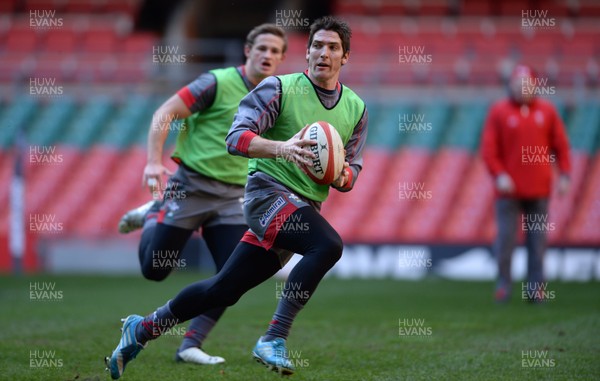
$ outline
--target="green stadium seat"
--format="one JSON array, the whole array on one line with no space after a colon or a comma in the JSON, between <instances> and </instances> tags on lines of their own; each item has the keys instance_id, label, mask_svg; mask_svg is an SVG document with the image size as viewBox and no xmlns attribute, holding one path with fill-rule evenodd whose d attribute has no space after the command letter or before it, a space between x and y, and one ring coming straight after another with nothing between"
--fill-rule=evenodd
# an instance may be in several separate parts
<instances>
[{"instance_id":1,"label":"green stadium seat","mask_svg":"<svg viewBox=\"0 0 600 381\"><path fill-rule=\"evenodd\" d=\"M552 102L556 108L561 117L563 121L567 120L568 113L569 111L567 106L563 100L559 99L553 99Z\"/></svg>"},{"instance_id":2,"label":"green stadium seat","mask_svg":"<svg viewBox=\"0 0 600 381\"><path fill-rule=\"evenodd\" d=\"M112 101L107 96L98 96L90 99L83 105L72 119L62 139L63 143L83 149L87 149L101 133L100 131L104 128L105 124L110 117L113 108Z\"/></svg>"},{"instance_id":3,"label":"green stadium seat","mask_svg":"<svg viewBox=\"0 0 600 381\"><path fill-rule=\"evenodd\" d=\"M481 102L468 102L457 105L452 119L443 141L443 145L458 148L462 148L472 152L476 150L479 145L480 135L488 108L488 104Z\"/></svg>"},{"instance_id":4,"label":"green stadium seat","mask_svg":"<svg viewBox=\"0 0 600 381\"><path fill-rule=\"evenodd\" d=\"M585 103L579 105L573 112L568 123L568 133L572 149L583 151L589 154L593 153L598 147L598 143L597 141L600 128L600 106L593 103Z\"/></svg>"},{"instance_id":5,"label":"green stadium seat","mask_svg":"<svg viewBox=\"0 0 600 381\"><path fill-rule=\"evenodd\" d=\"M39 112L36 112L37 116L33 122L27 126L27 136L28 144L44 146L54 144L59 141L65 127L74 113L75 107L73 99L66 97L60 97L53 100L48 104Z\"/></svg>"},{"instance_id":6,"label":"green stadium seat","mask_svg":"<svg viewBox=\"0 0 600 381\"><path fill-rule=\"evenodd\" d=\"M122 149L126 148L132 144L136 137L138 129L142 125L148 126L152 114L148 115L147 109L150 101L148 97L135 95L128 98L118 111L115 117L110 120L105 127L101 136L97 143Z\"/></svg>"},{"instance_id":7,"label":"green stadium seat","mask_svg":"<svg viewBox=\"0 0 600 381\"><path fill-rule=\"evenodd\" d=\"M38 103L33 97L23 96L14 99L12 103L5 109L0 118L0 145L0 149L4 149L12 145L19 129L25 129L26 124L31 121L35 113Z\"/></svg>"},{"instance_id":8,"label":"green stadium seat","mask_svg":"<svg viewBox=\"0 0 600 381\"><path fill-rule=\"evenodd\" d=\"M135 128L130 143L131 145L146 146L147 142L149 128L151 124L153 114L165 100L165 97L161 96L162 97L154 97L150 98L148 103L138 124L131 128ZM173 130L169 135L165 144L167 147L174 144L177 133Z\"/></svg>"},{"instance_id":9,"label":"green stadium seat","mask_svg":"<svg viewBox=\"0 0 600 381\"><path fill-rule=\"evenodd\" d=\"M439 145L444 132L446 128L450 112L450 106L445 101L438 100L421 104L416 110L412 119L423 120L417 123L424 123L430 130L407 132L407 139L403 141L403 145L415 148L423 148L432 151L436 150Z\"/></svg>"},{"instance_id":10,"label":"green stadium seat","mask_svg":"<svg viewBox=\"0 0 600 381\"><path fill-rule=\"evenodd\" d=\"M400 144L404 135L399 128L399 118L408 115L412 114L412 107L406 104L390 103L376 103L367 105L369 116L369 128L367 144L371 146L388 150L395 150Z\"/></svg>"}]
</instances>

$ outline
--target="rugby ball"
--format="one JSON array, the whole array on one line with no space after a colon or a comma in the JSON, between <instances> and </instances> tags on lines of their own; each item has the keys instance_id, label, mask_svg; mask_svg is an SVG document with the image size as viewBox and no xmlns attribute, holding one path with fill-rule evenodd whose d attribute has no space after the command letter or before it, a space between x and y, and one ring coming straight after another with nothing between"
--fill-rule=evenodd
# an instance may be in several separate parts
<instances>
[{"instance_id":1,"label":"rugby ball","mask_svg":"<svg viewBox=\"0 0 600 381\"><path fill-rule=\"evenodd\" d=\"M317 156L312 161L313 166L304 166L305 171L311 180L320 185L327 185L332 183L340 174L343 168L345 160L344 149L344 145L340 136L334 126L324 121L317 121L309 126L305 131L302 138L316 140L318 144L310 146L310 150Z\"/></svg>"}]
</instances>

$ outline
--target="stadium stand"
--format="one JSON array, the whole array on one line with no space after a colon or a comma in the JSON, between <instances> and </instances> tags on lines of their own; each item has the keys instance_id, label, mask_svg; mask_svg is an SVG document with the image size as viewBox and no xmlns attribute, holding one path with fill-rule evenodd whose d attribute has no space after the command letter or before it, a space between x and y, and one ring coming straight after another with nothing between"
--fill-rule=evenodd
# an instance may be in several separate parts
<instances>
[{"instance_id":1,"label":"stadium stand","mask_svg":"<svg viewBox=\"0 0 600 381\"><path fill-rule=\"evenodd\" d=\"M111 0L96 2L37 0L6 0L0 6L0 82L7 89L28 89L31 78L52 78L65 87L75 84L97 86L99 91L83 91L57 96L31 96L21 91L3 91L0 107L0 182L9 184L14 165L14 147L19 131L24 131L28 146L53 147L61 165L32 164L25 151L27 213L51 213L64 224L63 236L104 237L116 234L116 224L122 212L149 199L139 182L145 162L146 135L152 113L161 100L170 95L127 88L152 81L157 70L152 64L152 47L162 42L152 33L134 31L132 27L140 2ZM550 14L561 19L560 27L545 31L520 29L520 13L526 2L434 1L405 2L352 0L335 2L335 10L354 26L351 62L342 79L356 88L430 86L501 88L510 64L519 61L533 64L555 87L597 90L600 56L600 26L588 17L600 15L600 3L556 1L544 5ZM332 192L322 211L348 243L490 243L495 230L492 214L493 187L477 151L482 127L490 96L472 99L448 99L441 97L392 99L388 97L367 97L370 114L370 133L364 159L366 168L352 193ZM554 98L567 126L573 150L573 191L567 198L552 197L551 212L557 228L550 236L551 245L599 245L600 203L600 105L597 100L581 102L564 96ZM37 29L29 27L27 11L35 9L54 9L66 19L64 28ZM283 72L302 62L306 40L304 34L290 34L289 53ZM432 58L430 63L411 64L399 62L402 47L417 48ZM435 196L429 200L401 199L400 190L418 184ZM402 131L398 125L403 120L422 117L432 130L418 132ZM0 210L0 239L8 234L8 208ZM1 187L0 204L8 205L9 188ZM100 89L108 86L124 89L117 97Z\"/></svg>"}]
</instances>

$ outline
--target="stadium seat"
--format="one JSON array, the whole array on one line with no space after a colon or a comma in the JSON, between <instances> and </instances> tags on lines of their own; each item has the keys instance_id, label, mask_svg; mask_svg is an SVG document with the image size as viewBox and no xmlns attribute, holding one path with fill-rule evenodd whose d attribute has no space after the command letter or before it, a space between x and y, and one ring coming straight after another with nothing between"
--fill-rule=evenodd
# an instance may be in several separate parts
<instances>
[{"instance_id":1,"label":"stadium seat","mask_svg":"<svg viewBox=\"0 0 600 381\"><path fill-rule=\"evenodd\" d=\"M596 2L591 1L587 1L585 2L581 2L580 6L579 7L579 14L580 16L591 17L596 17L600 16L600 5Z\"/></svg>"},{"instance_id":2,"label":"stadium seat","mask_svg":"<svg viewBox=\"0 0 600 381\"><path fill-rule=\"evenodd\" d=\"M135 147L118 153L118 164L110 172L110 181L103 182L103 191L99 193L74 228L73 232L81 236L94 237L112 235L116 233L118 221L121 215L131 208L139 206L131 203L132 196L141 189L141 178L146 160L146 151L140 147ZM151 199L147 192L147 200Z\"/></svg>"},{"instance_id":3,"label":"stadium seat","mask_svg":"<svg viewBox=\"0 0 600 381\"><path fill-rule=\"evenodd\" d=\"M577 106L571 115L571 119L567 121L569 138L572 148L576 150L580 150L588 153L592 153L597 141L597 138L600 134L600 106L597 105L591 102L585 102Z\"/></svg>"},{"instance_id":4,"label":"stadium seat","mask_svg":"<svg viewBox=\"0 0 600 381\"><path fill-rule=\"evenodd\" d=\"M439 146L450 114L450 105L441 99L433 99L433 100L421 103L414 113L413 117L422 120L426 124L430 125L430 130L412 131L405 132L406 138L402 140L402 145L433 151Z\"/></svg>"},{"instance_id":5,"label":"stadium seat","mask_svg":"<svg viewBox=\"0 0 600 381\"><path fill-rule=\"evenodd\" d=\"M38 78L48 78L56 81L57 86L64 86L73 81L74 77L74 69L76 65L76 61L73 55L60 53L61 52L40 52L34 60L30 58L31 62L35 62L34 70L32 71L32 75Z\"/></svg>"},{"instance_id":6,"label":"stadium seat","mask_svg":"<svg viewBox=\"0 0 600 381\"><path fill-rule=\"evenodd\" d=\"M84 104L80 106L78 111L73 117L65 132L61 137L61 142L68 145L84 150L88 148L101 134L111 115L113 108L112 100L105 96L93 96Z\"/></svg>"},{"instance_id":7,"label":"stadium seat","mask_svg":"<svg viewBox=\"0 0 600 381\"><path fill-rule=\"evenodd\" d=\"M3 14L9 14L15 11L19 2L19 0L6 0L1 3L0 4L0 12Z\"/></svg>"},{"instance_id":8,"label":"stadium seat","mask_svg":"<svg viewBox=\"0 0 600 381\"><path fill-rule=\"evenodd\" d=\"M153 65L151 55L147 54L142 54L122 53L117 56L118 65L118 69L113 72L112 77L107 80L118 83L139 83L143 81L152 78L153 72Z\"/></svg>"},{"instance_id":9,"label":"stadium seat","mask_svg":"<svg viewBox=\"0 0 600 381\"><path fill-rule=\"evenodd\" d=\"M147 131L148 126L150 126L153 110L149 110L149 98L135 95L126 99L126 100L117 113L104 128L98 142L105 145L120 148L127 148L136 138L141 125L143 131Z\"/></svg>"},{"instance_id":10,"label":"stadium seat","mask_svg":"<svg viewBox=\"0 0 600 381\"><path fill-rule=\"evenodd\" d=\"M153 46L157 44L159 37L151 33L133 33L125 38L124 42L117 48L121 49L125 53L144 55L151 55Z\"/></svg>"},{"instance_id":11,"label":"stadium seat","mask_svg":"<svg viewBox=\"0 0 600 381\"><path fill-rule=\"evenodd\" d=\"M549 244L557 244L563 241L563 237L573 213L575 212L577 195L579 194L585 183L588 171L589 154L575 150L571 155L570 192L562 197L558 195L555 182L554 184L553 191L549 206L549 221L555 224L555 229L551 230L548 235Z\"/></svg>"},{"instance_id":12,"label":"stadium seat","mask_svg":"<svg viewBox=\"0 0 600 381\"><path fill-rule=\"evenodd\" d=\"M476 101L472 101L459 104L455 108L454 116L445 134L443 144L445 146L465 149L472 152L479 146L480 135L488 107L487 103Z\"/></svg>"},{"instance_id":13,"label":"stadium seat","mask_svg":"<svg viewBox=\"0 0 600 381\"><path fill-rule=\"evenodd\" d=\"M69 179L83 155L78 149L62 145L58 145L55 150L56 155L60 155L60 162L52 165L35 165L30 163L27 168L26 200L28 209L33 213L47 213L52 204L55 203L57 198L65 191L63 186Z\"/></svg>"},{"instance_id":14,"label":"stadium seat","mask_svg":"<svg viewBox=\"0 0 600 381\"><path fill-rule=\"evenodd\" d=\"M465 174L469 162L470 156L466 150L458 150L443 147L437 153L425 176L420 183L424 192L429 192L428 197L419 197L413 200L414 206L405 218L412 222L398 230L397 234L405 240L412 240L416 242L434 242L440 239L439 232L442 228L445 218L456 194L462 184L461 180Z\"/></svg>"},{"instance_id":15,"label":"stadium seat","mask_svg":"<svg viewBox=\"0 0 600 381\"><path fill-rule=\"evenodd\" d=\"M588 167L589 169L586 173L586 181L582 186L580 190L574 212L569 224L566 227L565 237L567 242L573 244L596 245L600 245L600 236L598 233L598 226L600 226L600 204L598 196L600 193L600 151L597 152L593 161Z\"/></svg>"},{"instance_id":16,"label":"stadium seat","mask_svg":"<svg viewBox=\"0 0 600 381\"><path fill-rule=\"evenodd\" d=\"M453 243L472 243L477 242L484 243L480 233L483 223L486 219L486 217L494 213L493 206L494 193L492 180L480 156L472 154L470 163L461 184L458 187L456 195L442 226L440 236L441 240Z\"/></svg>"},{"instance_id":17,"label":"stadium seat","mask_svg":"<svg viewBox=\"0 0 600 381\"><path fill-rule=\"evenodd\" d=\"M118 163L118 151L112 148L95 146L88 150L76 167L70 169L70 173L66 182L62 184L61 192L57 194L55 202L49 207L48 212L56 216L57 220L62 222L64 225L65 232L72 232L74 228L84 216L87 210L104 191L106 188L106 183L111 181L111 174L114 168Z\"/></svg>"},{"instance_id":18,"label":"stadium seat","mask_svg":"<svg viewBox=\"0 0 600 381\"><path fill-rule=\"evenodd\" d=\"M142 3L138 0L107 0L106 5L105 11L108 13L122 13L128 15L133 19L139 8Z\"/></svg>"},{"instance_id":19,"label":"stadium seat","mask_svg":"<svg viewBox=\"0 0 600 381\"><path fill-rule=\"evenodd\" d=\"M366 148L364 155L364 167L369 169L362 171L353 190L347 193L337 195L333 195L335 202L335 208L329 208L333 205L324 204L324 214L333 226L342 230L347 235L341 237L353 241L361 240L356 235L369 226L367 215L372 207L377 204L377 187L373 187L372 184L380 184L384 181L387 171L390 154L383 150Z\"/></svg>"},{"instance_id":20,"label":"stadium seat","mask_svg":"<svg viewBox=\"0 0 600 381\"><path fill-rule=\"evenodd\" d=\"M58 141L75 110L74 102L72 98L65 96L60 96L41 110L37 110L35 120L27 126L28 133L27 135L28 143L32 145L46 146L54 144Z\"/></svg>"},{"instance_id":21,"label":"stadium seat","mask_svg":"<svg viewBox=\"0 0 600 381\"><path fill-rule=\"evenodd\" d=\"M75 31L68 29L57 29L55 30L50 30L46 32L45 39L43 43L43 47L44 51L48 52L66 54L70 54L77 50L78 44L78 35Z\"/></svg>"},{"instance_id":22,"label":"stadium seat","mask_svg":"<svg viewBox=\"0 0 600 381\"><path fill-rule=\"evenodd\" d=\"M19 53L15 52L10 54L4 53L0 56L0 81L3 83L24 81L29 79L35 67L35 61L31 59L30 53Z\"/></svg>"},{"instance_id":23,"label":"stadium seat","mask_svg":"<svg viewBox=\"0 0 600 381\"><path fill-rule=\"evenodd\" d=\"M413 120L414 116L413 109L408 105L396 102L394 103L389 103L378 103L374 106L368 105L369 115L370 120L369 124L368 145L389 150L393 150L399 146L401 141L407 139L408 132L400 130L399 120ZM374 120L370 117L377 118Z\"/></svg>"},{"instance_id":24,"label":"stadium seat","mask_svg":"<svg viewBox=\"0 0 600 381\"><path fill-rule=\"evenodd\" d=\"M65 2L61 1L51 0L24 0L26 10L56 10L57 12L61 12L63 8Z\"/></svg>"},{"instance_id":25,"label":"stadium seat","mask_svg":"<svg viewBox=\"0 0 600 381\"><path fill-rule=\"evenodd\" d=\"M9 197L11 186L10 186L15 167L14 162L14 152L10 151L6 149L0 149L0 182L5 185L0 188L0 204L5 206L9 206ZM4 219L8 218L8 207L4 207L0 209L4 209L6 213ZM2 218L0 216L0 221Z\"/></svg>"},{"instance_id":26,"label":"stadium seat","mask_svg":"<svg viewBox=\"0 0 600 381\"><path fill-rule=\"evenodd\" d=\"M491 2L486 1L472 0L463 0L459 3L461 4L460 9L460 14L466 16L488 16L492 14L492 9Z\"/></svg>"},{"instance_id":27,"label":"stadium seat","mask_svg":"<svg viewBox=\"0 0 600 381\"><path fill-rule=\"evenodd\" d=\"M382 172L379 176L378 186L370 198L369 211L363 218L363 222L360 229L355 230L353 237L360 242L396 242L403 237L397 234L398 230L406 228L407 223L405 217L414 205L413 200L401 199L399 195L400 186L422 181L423 174L427 167L431 157L431 152L418 147L406 147L397 152L391 157L387 166L378 166L377 169ZM374 184L370 181L366 184Z\"/></svg>"},{"instance_id":28,"label":"stadium seat","mask_svg":"<svg viewBox=\"0 0 600 381\"><path fill-rule=\"evenodd\" d=\"M4 54L23 53L30 53L37 50L39 42L39 35L41 32L28 26L19 25L12 28L9 33L6 40L3 51Z\"/></svg>"},{"instance_id":29,"label":"stadium seat","mask_svg":"<svg viewBox=\"0 0 600 381\"><path fill-rule=\"evenodd\" d=\"M74 74L74 81L85 83L96 82L105 82L110 83L115 81L119 70L119 56L112 53L91 53L87 54L81 54L76 57L76 68Z\"/></svg>"},{"instance_id":30,"label":"stadium seat","mask_svg":"<svg viewBox=\"0 0 600 381\"><path fill-rule=\"evenodd\" d=\"M0 124L3 128L0 128L0 149L5 149L14 144L17 133L17 131L22 130L32 121L38 106L38 102L34 97L26 96L15 97L11 104L6 106L4 111L0 117Z\"/></svg>"},{"instance_id":31,"label":"stadium seat","mask_svg":"<svg viewBox=\"0 0 600 381\"><path fill-rule=\"evenodd\" d=\"M65 12L71 13L82 14L97 14L103 12L106 1L82 1L72 0L66 2L65 8Z\"/></svg>"},{"instance_id":32,"label":"stadium seat","mask_svg":"<svg viewBox=\"0 0 600 381\"><path fill-rule=\"evenodd\" d=\"M104 30L99 30L95 29L91 30L84 36L82 44L82 48L84 52L93 53L112 53L116 50L117 40L115 33L112 29Z\"/></svg>"}]
</instances>

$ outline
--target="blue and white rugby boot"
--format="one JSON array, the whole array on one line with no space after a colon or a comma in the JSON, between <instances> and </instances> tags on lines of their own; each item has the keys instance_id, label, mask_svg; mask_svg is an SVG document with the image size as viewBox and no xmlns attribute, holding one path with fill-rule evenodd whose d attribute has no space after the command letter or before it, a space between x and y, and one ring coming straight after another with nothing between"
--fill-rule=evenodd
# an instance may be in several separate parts
<instances>
[{"instance_id":1,"label":"blue and white rugby boot","mask_svg":"<svg viewBox=\"0 0 600 381\"><path fill-rule=\"evenodd\" d=\"M254 348L252 354L256 361L264 365L271 370L283 375L290 375L294 373L295 369L292 363L289 359L287 350L285 346L285 340L281 338L277 338L271 341L262 341L262 337L261 337Z\"/></svg>"}]
</instances>

